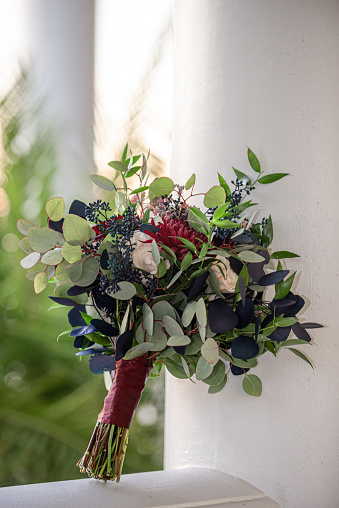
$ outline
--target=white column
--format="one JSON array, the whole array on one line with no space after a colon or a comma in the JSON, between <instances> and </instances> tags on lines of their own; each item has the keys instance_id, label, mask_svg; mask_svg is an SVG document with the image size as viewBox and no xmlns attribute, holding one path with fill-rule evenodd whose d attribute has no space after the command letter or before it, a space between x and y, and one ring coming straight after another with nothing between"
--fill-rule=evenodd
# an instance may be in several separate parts
<instances>
[{"instance_id":1,"label":"white column","mask_svg":"<svg viewBox=\"0 0 339 508\"><path fill-rule=\"evenodd\" d=\"M53 195L63 196L69 201L74 198L87 199L93 189L88 175L95 172L93 157L93 107L94 85L94 20L95 0L26 0L25 7L27 14L27 37L29 64L38 101L43 101L42 111L47 127L53 128L58 148L58 166L53 177Z\"/></svg>"},{"instance_id":2,"label":"white column","mask_svg":"<svg viewBox=\"0 0 339 508\"><path fill-rule=\"evenodd\" d=\"M288 260L288 268L298 271L295 287L296 292L306 298L306 308L300 317L305 321L322 322L327 328L313 331L313 346L300 348L314 361L315 370L285 350L276 358L268 354L261 358L255 372L263 380L263 396L259 399L251 398L242 391L241 378L231 376L225 390L216 395L207 395L207 386L200 382L195 385L167 376L165 443L165 468L173 468L192 464L212 468L238 476L263 491L286 508L332 508L338 504L338 409L337 398L339 353L336 321L338 312L338 230L337 209L339 125L339 2L335 0L283 0L174 0L174 99L172 176L176 182L184 182L194 171L197 175L198 189L202 191L217 183L217 170L229 180L234 177L232 166L245 172L252 172L247 160L246 145L255 152L266 172L290 172L290 176L277 183L257 188L253 195L259 201L262 217L272 214L275 232L273 249L297 252L302 258Z\"/></svg>"}]
</instances>

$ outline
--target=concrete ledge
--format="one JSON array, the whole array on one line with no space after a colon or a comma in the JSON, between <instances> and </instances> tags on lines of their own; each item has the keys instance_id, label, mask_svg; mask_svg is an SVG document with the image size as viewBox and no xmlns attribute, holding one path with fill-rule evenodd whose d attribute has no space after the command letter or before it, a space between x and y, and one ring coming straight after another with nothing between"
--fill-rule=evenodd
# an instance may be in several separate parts
<instances>
[{"instance_id":1,"label":"concrete ledge","mask_svg":"<svg viewBox=\"0 0 339 508\"><path fill-rule=\"evenodd\" d=\"M129 508L199 508L220 507L233 508L276 508L280 506L257 489L241 480L223 473L203 468L190 467L180 469L128 475L123 475L120 483L111 482L105 483L97 480L87 479L49 483L7 487L0 489L0 506L6 508L18 506L22 508Z\"/></svg>"}]
</instances>

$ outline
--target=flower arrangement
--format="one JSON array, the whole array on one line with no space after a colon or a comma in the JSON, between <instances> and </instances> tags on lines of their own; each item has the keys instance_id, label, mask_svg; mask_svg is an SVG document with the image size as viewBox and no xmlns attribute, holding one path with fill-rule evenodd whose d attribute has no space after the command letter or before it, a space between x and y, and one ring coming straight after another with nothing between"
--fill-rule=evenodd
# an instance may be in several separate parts
<instances>
[{"instance_id":1,"label":"flower arrangement","mask_svg":"<svg viewBox=\"0 0 339 508\"><path fill-rule=\"evenodd\" d=\"M285 173L264 174L257 157L248 149L249 164L256 175L255 179L236 169L232 190L219 173L219 183L203 194L204 210L192 205L196 178L194 173L183 186L177 185L168 177L160 177L149 183L148 155L132 155L126 144L121 160L108 163L121 175L122 187L118 189L114 182L102 175L91 175L92 181L112 196L109 202L98 200L87 205L75 199L64 218L65 201L59 197L50 199L46 204L47 226L43 227L23 219L18 220L18 229L24 236L18 244L27 255L20 263L27 270L26 278L33 281L35 293L40 293L54 282L53 303L69 308L68 317L71 328L62 333L73 337L78 356L89 355L89 369L95 374L109 373L113 380L86 452L78 464L81 470L96 478L119 481L127 445L129 428L148 376L157 376L164 365L175 378L203 381L212 395L225 388L229 374L243 376L242 387L251 396L261 396L262 384L258 376L248 372L256 366L260 356L268 352L276 356L281 349L286 349L311 365L310 359L292 346L309 343L311 339L307 329L321 327L316 323L300 323L297 315L306 302L291 290L295 275L282 267L281 259L299 257L289 251L278 251L270 254L268 248L273 238L273 226L271 216L258 222L248 210L255 205L248 197L256 184L266 185L285 177ZM140 182L135 190L128 187L132 177ZM274 297L267 297L266 287L274 287Z\"/></svg>"}]
</instances>

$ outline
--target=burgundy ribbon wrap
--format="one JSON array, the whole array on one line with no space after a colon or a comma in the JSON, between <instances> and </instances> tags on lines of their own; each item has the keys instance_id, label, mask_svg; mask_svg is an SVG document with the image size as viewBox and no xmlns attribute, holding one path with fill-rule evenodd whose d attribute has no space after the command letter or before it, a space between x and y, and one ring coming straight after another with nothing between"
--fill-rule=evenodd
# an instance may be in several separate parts
<instances>
[{"instance_id":1,"label":"burgundy ribbon wrap","mask_svg":"<svg viewBox=\"0 0 339 508\"><path fill-rule=\"evenodd\" d=\"M112 385L108 394L105 399L102 411L98 417L98 422L110 424L129 429L135 412L139 402L148 377L152 369L153 363L152 361L142 357L138 357L131 360L120 360L116 362L115 374Z\"/></svg>"}]
</instances>

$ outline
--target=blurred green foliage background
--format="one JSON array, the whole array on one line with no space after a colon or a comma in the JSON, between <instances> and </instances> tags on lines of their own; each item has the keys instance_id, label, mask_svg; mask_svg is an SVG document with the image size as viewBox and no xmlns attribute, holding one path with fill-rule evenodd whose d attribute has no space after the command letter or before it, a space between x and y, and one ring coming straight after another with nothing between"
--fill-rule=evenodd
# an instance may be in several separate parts
<instances>
[{"instance_id":1,"label":"blurred green foliage background","mask_svg":"<svg viewBox=\"0 0 339 508\"><path fill-rule=\"evenodd\" d=\"M56 156L52 133L39 127L39 106L31 103L26 77L22 74L0 103L0 335L1 339L0 376L0 486L66 480L83 478L76 465L87 446L106 394L103 377L90 374L87 358L76 358L72 339L63 335L57 343L56 337L69 326L65 308L49 310L51 303L47 297L51 290L35 296L32 282L25 279L25 271L20 265L23 254L16 245L21 236L16 229L17 218L26 218L44 226L46 219L44 204L53 194L49 178L56 169ZM163 452L163 377L149 379L131 429L123 474L161 469Z\"/></svg>"}]
</instances>

